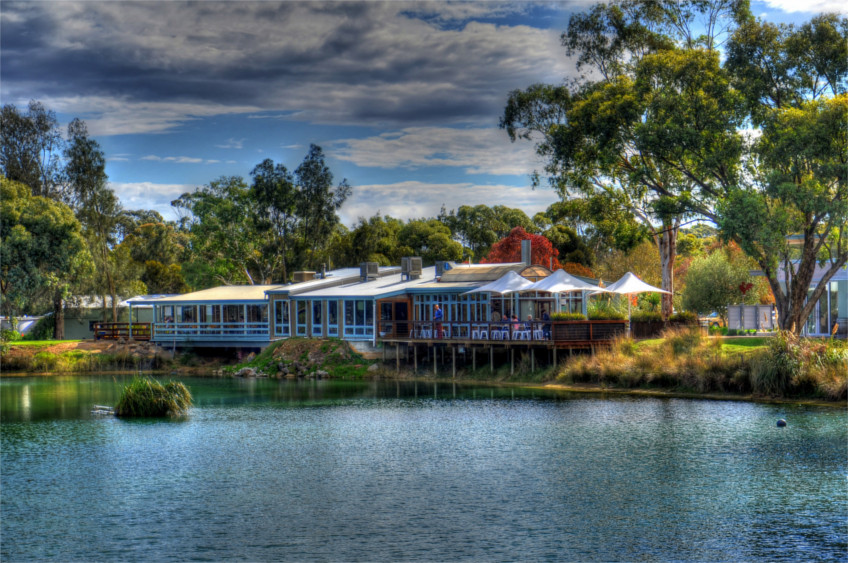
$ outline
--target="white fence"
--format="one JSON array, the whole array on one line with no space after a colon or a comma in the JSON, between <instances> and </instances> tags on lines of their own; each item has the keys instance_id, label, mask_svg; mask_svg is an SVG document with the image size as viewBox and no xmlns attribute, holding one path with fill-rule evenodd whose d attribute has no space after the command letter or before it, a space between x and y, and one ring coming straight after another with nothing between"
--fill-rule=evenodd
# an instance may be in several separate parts
<instances>
[{"instance_id":1,"label":"white fence","mask_svg":"<svg viewBox=\"0 0 848 563\"><path fill-rule=\"evenodd\" d=\"M728 313L728 329L738 329L774 330L776 327L775 308L773 305L728 305L727 309Z\"/></svg>"}]
</instances>

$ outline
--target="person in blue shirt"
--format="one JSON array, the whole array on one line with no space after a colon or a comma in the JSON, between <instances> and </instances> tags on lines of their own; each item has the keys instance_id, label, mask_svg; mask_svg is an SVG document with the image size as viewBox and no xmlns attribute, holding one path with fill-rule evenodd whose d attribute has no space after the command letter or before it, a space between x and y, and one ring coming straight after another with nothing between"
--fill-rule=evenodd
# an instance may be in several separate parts
<instances>
[{"instance_id":1,"label":"person in blue shirt","mask_svg":"<svg viewBox=\"0 0 848 563\"><path fill-rule=\"evenodd\" d=\"M443 313L438 304L435 304L433 317L435 326L435 338L442 338L442 327Z\"/></svg>"},{"instance_id":2,"label":"person in blue shirt","mask_svg":"<svg viewBox=\"0 0 848 563\"><path fill-rule=\"evenodd\" d=\"M543 310L541 317L545 324L543 326L543 331L544 339L549 340L551 335L551 328L550 317L547 310Z\"/></svg>"}]
</instances>

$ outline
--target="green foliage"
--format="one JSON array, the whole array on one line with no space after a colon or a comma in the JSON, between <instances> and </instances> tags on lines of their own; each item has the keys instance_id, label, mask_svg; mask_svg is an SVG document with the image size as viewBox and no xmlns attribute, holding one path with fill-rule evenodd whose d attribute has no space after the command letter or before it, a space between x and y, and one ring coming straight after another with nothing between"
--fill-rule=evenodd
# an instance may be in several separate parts
<instances>
[{"instance_id":1,"label":"green foliage","mask_svg":"<svg viewBox=\"0 0 848 563\"><path fill-rule=\"evenodd\" d=\"M797 337L790 332L780 331L775 337L770 340L767 353L761 356L754 365L751 376L752 386L755 392L770 395L783 395L787 390L792 379L800 375L802 367L799 351L799 342Z\"/></svg>"},{"instance_id":2,"label":"green foliage","mask_svg":"<svg viewBox=\"0 0 848 563\"><path fill-rule=\"evenodd\" d=\"M612 302L605 302L600 300L596 300L589 303L588 310L588 316L589 320L627 320L627 315L626 311L623 311Z\"/></svg>"},{"instance_id":3,"label":"green foliage","mask_svg":"<svg viewBox=\"0 0 848 563\"><path fill-rule=\"evenodd\" d=\"M727 305L743 303L753 304L757 301L755 292L742 293L740 285L752 282L749 270L744 263L732 262L724 252L717 251L705 257L696 259L690 266L687 273L686 284L683 295L683 307L688 310L696 311L704 315L715 310L723 320L727 318Z\"/></svg>"},{"instance_id":4,"label":"green foliage","mask_svg":"<svg viewBox=\"0 0 848 563\"><path fill-rule=\"evenodd\" d=\"M698 323L698 316L696 313L689 311L681 311L675 313L669 317L669 321L674 322L691 324L692 323Z\"/></svg>"},{"instance_id":5,"label":"green foliage","mask_svg":"<svg viewBox=\"0 0 848 563\"><path fill-rule=\"evenodd\" d=\"M157 381L146 377L135 377L123 390L115 409L115 414L120 417L151 418L155 417L178 416L186 414L192 403L192 396L188 389L182 383L170 381L164 385Z\"/></svg>"},{"instance_id":6,"label":"green foliage","mask_svg":"<svg viewBox=\"0 0 848 563\"><path fill-rule=\"evenodd\" d=\"M54 325L52 316L44 316L39 319L23 338L26 341L41 341L50 339L53 333Z\"/></svg>"},{"instance_id":7,"label":"green foliage","mask_svg":"<svg viewBox=\"0 0 848 563\"><path fill-rule=\"evenodd\" d=\"M5 329L0 330L0 341L5 342L14 342L20 340L22 337L21 333L17 331L12 329Z\"/></svg>"},{"instance_id":8,"label":"green foliage","mask_svg":"<svg viewBox=\"0 0 848 563\"><path fill-rule=\"evenodd\" d=\"M555 312L550 315L551 321L576 321L587 320L587 317L581 313L573 312Z\"/></svg>"},{"instance_id":9,"label":"green foliage","mask_svg":"<svg viewBox=\"0 0 848 563\"><path fill-rule=\"evenodd\" d=\"M633 322L662 322L662 316L660 312L654 311L639 310L632 312L630 319Z\"/></svg>"},{"instance_id":10,"label":"green foliage","mask_svg":"<svg viewBox=\"0 0 848 563\"><path fill-rule=\"evenodd\" d=\"M42 197L32 196L28 187L0 176L0 283L4 313L13 315L29 311L35 299L46 297L54 301L57 296L61 299L72 284L93 273L93 264L80 224L69 207L61 203Z\"/></svg>"}]
</instances>

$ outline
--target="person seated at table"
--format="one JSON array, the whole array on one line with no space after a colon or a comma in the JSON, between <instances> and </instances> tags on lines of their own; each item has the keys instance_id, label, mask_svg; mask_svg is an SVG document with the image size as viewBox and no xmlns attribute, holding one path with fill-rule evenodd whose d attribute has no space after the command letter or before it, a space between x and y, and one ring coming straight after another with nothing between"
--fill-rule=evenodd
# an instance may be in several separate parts
<instances>
[{"instance_id":1,"label":"person seated at table","mask_svg":"<svg viewBox=\"0 0 848 563\"><path fill-rule=\"evenodd\" d=\"M532 331L533 329L533 322L534 324L533 318L531 314L528 314L526 323L525 324L525 330Z\"/></svg>"},{"instance_id":2,"label":"person seated at table","mask_svg":"<svg viewBox=\"0 0 848 563\"><path fill-rule=\"evenodd\" d=\"M520 330L520 322L518 316L514 314L512 316L512 324L513 338L515 334L515 333Z\"/></svg>"}]
</instances>

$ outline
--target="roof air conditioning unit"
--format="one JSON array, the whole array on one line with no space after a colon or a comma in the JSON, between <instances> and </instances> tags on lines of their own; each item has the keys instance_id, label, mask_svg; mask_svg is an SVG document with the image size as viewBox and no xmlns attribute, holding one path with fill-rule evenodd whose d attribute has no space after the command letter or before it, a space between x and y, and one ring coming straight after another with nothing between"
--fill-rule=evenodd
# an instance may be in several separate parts
<instances>
[{"instance_id":1,"label":"roof air conditioning unit","mask_svg":"<svg viewBox=\"0 0 848 563\"><path fill-rule=\"evenodd\" d=\"M423 261L421 257L402 257L401 262L401 269L402 279L417 279L421 277L423 266Z\"/></svg>"},{"instance_id":2,"label":"roof air conditioning unit","mask_svg":"<svg viewBox=\"0 0 848 563\"><path fill-rule=\"evenodd\" d=\"M436 272L436 277L439 278L442 276L445 270L449 269L449 268L446 261L437 261L435 262Z\"/></svg>"},{"instance_id":3,"label":"roof air conditioning unit","mask_svg":"<svg viewBox=\"0 0 848 563\"><path fill-rule=\"evenodd\" d=\"M379 264L376 262L362 262L360 265L360 275L361 281L368 281L377 279L379 276Z\"/></svg>"}]
</instances>

